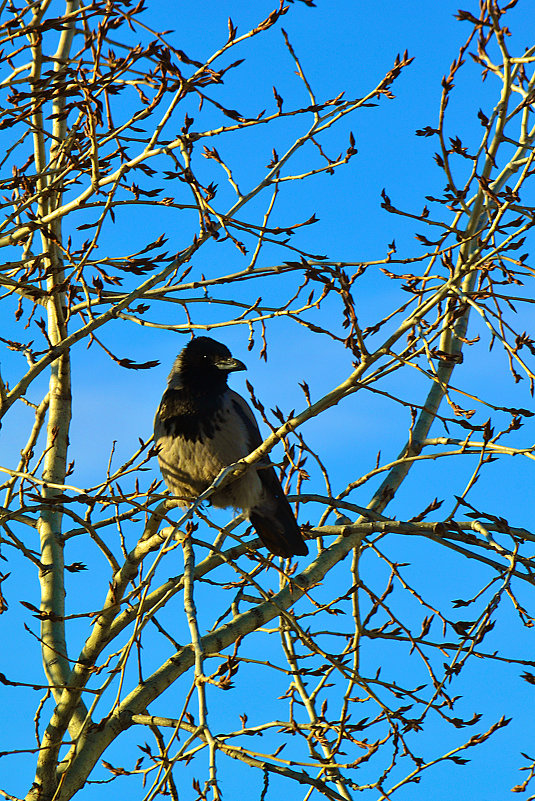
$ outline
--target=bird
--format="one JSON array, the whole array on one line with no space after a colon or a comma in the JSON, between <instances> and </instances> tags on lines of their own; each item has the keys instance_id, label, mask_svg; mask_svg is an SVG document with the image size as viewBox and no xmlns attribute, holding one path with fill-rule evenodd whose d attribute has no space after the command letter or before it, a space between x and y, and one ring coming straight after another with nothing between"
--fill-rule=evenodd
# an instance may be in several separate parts
<instances>
[{"instance_id":1,"label":"bird","mask_svg":"<svg viewBox=\"0 0 535 801\"><path fill-rule=\"evenodd\" d=\"M168 383L154 420L154 442L163 479L171 492L186 506L208 488L222 469L248 455L262 443L262 438L253 412L245 399L227 385L230 372L246 370L245 364L234 357L225 345L209 337L199 336L191 339L176 358L168 378ZM306 555L308 550L293 512L272 464L267 457L233 481L216 490L209 498L213 507L241 509L252 525L263 544L272 554L288 558L294 555Z\"/></svg>"}]
</instances>

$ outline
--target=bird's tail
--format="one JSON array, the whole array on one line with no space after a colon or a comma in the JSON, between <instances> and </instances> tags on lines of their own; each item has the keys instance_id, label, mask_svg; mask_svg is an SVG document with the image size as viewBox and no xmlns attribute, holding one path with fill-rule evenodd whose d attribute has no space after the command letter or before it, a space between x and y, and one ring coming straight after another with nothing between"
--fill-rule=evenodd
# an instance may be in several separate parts
<instances>
[{"instance_id":1,"label":"bird's tail","mask_svg":"<svg viewBox=\"0 0 535 801\"><path fill-rule=\"evenodd\" d=\"M265 546L273 554L288 558L294 555L306 555L308 550L292 510L272 467L259 471L264 489L264 496L261 502L249 510L248 518Z\"/></svg>"}]
</instances>

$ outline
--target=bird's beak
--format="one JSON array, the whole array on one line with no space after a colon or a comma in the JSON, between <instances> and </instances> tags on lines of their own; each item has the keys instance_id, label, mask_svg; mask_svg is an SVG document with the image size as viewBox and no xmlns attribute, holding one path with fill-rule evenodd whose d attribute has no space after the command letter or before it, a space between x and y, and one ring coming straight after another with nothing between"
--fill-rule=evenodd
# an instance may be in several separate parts
<instances>
[{"instance_id":1,"label":"bird's beak","mask_svg":"<svg viewBox=\"0 0 535 801\"><path fill-rule=\"evenodd\" d=\"M217 362L217 368L225 372L242 371L247 369L244 363L240 360L233 358L228 359Z\"/></svg>"}]
</instances>

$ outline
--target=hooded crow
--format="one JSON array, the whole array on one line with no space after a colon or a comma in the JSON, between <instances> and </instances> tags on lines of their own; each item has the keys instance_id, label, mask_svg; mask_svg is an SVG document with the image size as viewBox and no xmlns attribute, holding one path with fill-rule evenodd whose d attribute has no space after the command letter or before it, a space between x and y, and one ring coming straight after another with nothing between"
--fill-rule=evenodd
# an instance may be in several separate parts
<instances>
[{"instance_id":1,"label":"hooded crow","mask_svg":"<svg viewBox=\"0 0 535 801\"><path fill-rule=\"evenodd\" d=\"M246 456L262 443L262 438L251 408L241 396L227 386L229 372L245 370L245 365L233 357L226 346L208 337L196 337L189 342L176 359L168 379L168 383L155 418L154 437L162 476L170 491L187 505L207 489L222 469ZM308 551L293 513L273 467L267 458L234 481L215 491L210 499L213 506L222 508L233 507L243 510L269 552L280 556L305 555Z\"/></svg>"}]
</instances>

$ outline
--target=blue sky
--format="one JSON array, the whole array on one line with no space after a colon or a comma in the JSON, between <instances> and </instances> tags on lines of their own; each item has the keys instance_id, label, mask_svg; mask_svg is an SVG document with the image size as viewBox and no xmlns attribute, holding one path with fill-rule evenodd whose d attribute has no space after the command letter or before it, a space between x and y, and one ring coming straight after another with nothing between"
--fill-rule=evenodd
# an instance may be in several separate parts
<instances>
[{"instance_id":1,"label":"blue sky","mask_svg":"<svg viewBox=\"0 0 535 801\"><path fill-rule=\"evenodd\" d=\"M446 181L433 159L435 140L414 135L417 128L436 125L442 80L470 28L454 19L459 2L318 2L315 8L293 3L282 22L318 97L360 97L372 88L406 48L414 61L392 87L396 98L357 112L321 140L330 155L343 151L353 130L359 154L335 173L287 187L278 201L272 224L298 222L316 214L320 222L295 236L298 246L337 261L359 262L383 258L392 239L403 256L422 253L414 234L427 232L422 223L388 214L381 208L381 190L385 187L394 204L419 215L428 195L439 195ZM71 483L82 488L97 483L106 467L112 442L116 440L117 463L136 449L138 435L146 439L172 361L186 340L183 335L117 321L103 331L103 340L117 355L141 361L157 359L161 365L150 371L123 371L98 349L79 344L73 350L74 412L70 451L77 464ZM432 797L434 801L450 800L453 784L459 801L499 799L525 777L517 772L532 740L531 686L519 678L522 667L476 661L463 672L461 715L484 712L483 721L467 734L432 724L420 737L427 739L422 749L427 759L488 726L503 714L514 722L479 749L464 755L474 760L463 768L444 763L396 795L402 801ZM248 327L231 327L215 334L248 364L248 373L232 376L233 387L246 395L246 378L268 410L278 405L284 412L305 407L299 382L306 378L314 401L346 378L351 370L351 355L321 338L304 337L296 325L281 320L271 325L268 363L259 360L259 340L251 353L247 352ZM379 450L384 461L395 457L406 440L409 412L384 398L362 391L307 425L303 432L329 466L335 494L352 480L373 468ZM265 35L245 43L238 54L247 61L228 76L221 90L226 106L251 114L273 107L273 84L289 106L308 102L277 25ZM451 620L463 619L464 611L452 610L451 601L475 593L492 575L483 566L420 538L389 535L380 545L392 560L410 563L407 574L421 592L446 609ZM241 33L272 10L269 2L211 2L174 5L148 0L150 24L158 30L175 30L175 42L191 57L202 61L225 40L228 15ZM165 232L169 254L188 245L196 220L173 209L126 208L105 232L98 252L107 256L127 253ZM471 504L530 529L532 476L521 457L491 464L469 496ZM415 467L386 513L403 520L421 511L435 497L448 498L442 511L448 513L453 495L461 493L474 467L474 457L459 461L439 460ZM527 380L515 385L508 374L503 354L483 348L466 350L464 364L454 372L454 384L501 405L533 408ZM251 188L263 173L273 146L281 154L301 130L299 119L287 125L229 136L214 142L223 157L234 164L242 192ZM492 76L483 83L469 58L448 106L447 132L471 147L481 136L478 109L488 114L497 100L498 83ZM356 284L355 297L361 326L369 325L407 298L397 285L374 268ZM3 618L5 642L19 641L23 624L36 625L19 600L38 602L38 586L32 571L14 557L17 585L5 584L11 608ZM36 700L3 688L8 737L0 738L0 749L27 747ZM485 641L486 651L505 647L515 658L532 659L532 638L511 610L501 608L495 629ZM427 679L414 675L414 663L373 640L363 651L363 669L373 674L379 665L402 683L416 684ZM245 259L228 244L211 243L194 256L194 274L221 274L243 268ZM530 3L521 1L510 15L510 49L519 54L529 45L535 19ZM25 648L6 661L5 674L40 683L37 640L23 640ZM30 781L33 758L21 755L9 763L0 759L0 786L18 795ZM382 381L379 388L417 403L425 401L426 383L405 371ZM30 425L28 413L17 407L1 432L2 463L13 463L21 446L17 428ZM68 596L74 612L86 608L99 564L95 559L87 573L68 576ZM136 729L114 746L112 764L131 761L125 744L143 742L143 733ZM367 581L376 588L384 586L384 568L371 553L364 560ZM2 374L19 375L23 369L22 356L5 351L1 356ZM244 774L225 765L227 797L238 798ZM520 448L534 442L535 425L528 420L509 440ZM259 224L268 199L260 196L244 213L244 219ZM244 679L230 700L228 714L235 713L237 692L255 694L255 679ZM81 538L73 540L68 561L89 561ZM379 482L374 480L349 498L364 506ZM179 687L171 703L159 700L156 711L169 715L181 705ZM267 246L262 256L266 264L289 258L280 248ZM519 304L516 325L521 332L532 324L532 313ZM473 316L468 336L488 340L482 323ZM84 800L102 798L108 786L95 785L84 789ZM22 337L19 329L10 321L0 323L1 336ZM86 628L74 623L69 633L74 652ZM403 595L399 608L412 620L420 614ZM85 239L86 234L75 230L83 217L66 222L64 231ZM197 309L198 323L217 318L218 311ZM293 175L302 169L308 150L287 167ZM477 405L473 422L484 423L490 411ZM517 588L520 602L528 605L531 593L527 585ZM214 163L199 160L200 174L213 175ZM300 514L314 522L317 510L303 506ZM163 575L177 574L181 567L165 564ZM276 283L263 296L277 302ZM477 3L469 0L464 5L477 15ZM146 483L158 475L153 461ZM339 325L338 309L326 305ZM431 433L439 437L445 431L437 424ZM201 596L209 606L210 594L202 589ZM221 199L227 192L220 174ZM19 764L21 784L12 771ZM171 323L174 310L162 312ZM498 426L506 417L492 414Z\"/></svg>"}]
</instances>

